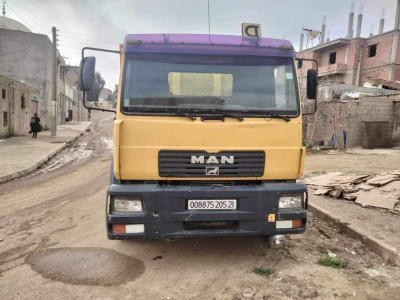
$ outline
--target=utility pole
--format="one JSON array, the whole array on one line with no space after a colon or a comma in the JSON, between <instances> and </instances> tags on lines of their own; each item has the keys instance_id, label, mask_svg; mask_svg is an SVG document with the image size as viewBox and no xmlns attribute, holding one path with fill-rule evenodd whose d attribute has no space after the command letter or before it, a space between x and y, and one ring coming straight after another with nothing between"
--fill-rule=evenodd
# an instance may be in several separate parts
<instances>
[{"instance_id":1,"label":"utility pole","mask_svg":"<svg viewBox=\"0 0 400 300\"><path fill-rule=\"evenodd\" d=\"M52 27L53 39L53 66L52 87L52 92L53 116L51 122L51 136L56 136L57 134L57 81L57 40L56 27Z\"/></svg>"}]
</instances>

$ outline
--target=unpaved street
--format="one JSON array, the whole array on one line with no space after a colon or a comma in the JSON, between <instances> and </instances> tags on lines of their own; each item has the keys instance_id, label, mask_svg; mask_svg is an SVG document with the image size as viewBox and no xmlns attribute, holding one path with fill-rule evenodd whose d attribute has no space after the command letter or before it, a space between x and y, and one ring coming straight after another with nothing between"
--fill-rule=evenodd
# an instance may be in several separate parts
<instances>
[{"instance_id":1,"label":"unpaved street","mask_svg":"<svg viewBox=\"0 0 400 300\"><path fill-rule=\"evenodd\" d=\"M337 151L333 150L329 151L316 151L308 152L306 159L305 176L310 176L314 174L333 172L341 172L347 174L377 174L382 172L400 169L400 148L384 149L361 149L349 149L345 151Z\"/></svg>"},{"instance_id":2,"label":"unpaved street","mask_svg":"<svg viewBox=\"0 0 400 300\"><path fill-rule=\"evenodd\" d=\"M108 183L111 153L112 115L101 113L93 113L96 123L90 132L84 135L77 144L60 154L46 166L25 178L5 183L0 185L0 299L66 299L70 298L145 299L365 299L400 299L400 270L369 251L363 244L342 234L337 229L309 215L307 232L303 235L287 237L280 245L269 243L266 238L194 238L171 241L109 241L106 236L104 214L106 188ZM340 270L318 265L316 261L319 256L326 254L328 250L348 262L348 267ZM253 267L275 268L275 272L267 278L251 272ZM79 150L82 155L75 155L71 149Z\"/></svg>"}]
</instances>

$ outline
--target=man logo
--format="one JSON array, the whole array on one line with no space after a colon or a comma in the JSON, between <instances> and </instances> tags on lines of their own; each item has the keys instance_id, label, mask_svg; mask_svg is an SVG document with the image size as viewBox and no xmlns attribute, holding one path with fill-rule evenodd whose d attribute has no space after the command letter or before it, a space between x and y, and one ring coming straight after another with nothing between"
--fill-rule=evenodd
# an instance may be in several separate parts
<instances>
[{"instance_id":1,"label":"man logo","mask_svg":"<svg viewBox=\"0 0 400 300\"><path fill-rule=\"evenodd\" d=\"M220 161L216 156L210 155L206 161L205 156L198 156L198 157L193 155L192 157L191 155L191 164L234 164L234 156L221 156Z\"/></svg>"},{"instance_id":2,"label":"man logo","mask_svg":"<svg viewBox=\"0 0 400 300\"><path fill-rule=\"evenodd\" d=\"M219 174L219 167L206 167L206 173L205 171L206 176L218 176Z\"/></svg>"}]
</instances>

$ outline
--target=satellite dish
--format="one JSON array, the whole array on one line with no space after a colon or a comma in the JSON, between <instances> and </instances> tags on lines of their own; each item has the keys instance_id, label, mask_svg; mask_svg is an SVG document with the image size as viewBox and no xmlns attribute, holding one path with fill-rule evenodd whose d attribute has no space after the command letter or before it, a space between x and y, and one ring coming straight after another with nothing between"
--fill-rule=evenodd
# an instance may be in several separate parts
<instances>
[{"instance_id":1,"label":"satellite dish","mask_svg":"<svg viewBox=\"0 0 400 300\"><path fill-rule=\"evenodd\" d=\"M319 36L321 32L316 30L312 30L310 34L312 38L315 38Z\"/></svg>"}]
</instances>

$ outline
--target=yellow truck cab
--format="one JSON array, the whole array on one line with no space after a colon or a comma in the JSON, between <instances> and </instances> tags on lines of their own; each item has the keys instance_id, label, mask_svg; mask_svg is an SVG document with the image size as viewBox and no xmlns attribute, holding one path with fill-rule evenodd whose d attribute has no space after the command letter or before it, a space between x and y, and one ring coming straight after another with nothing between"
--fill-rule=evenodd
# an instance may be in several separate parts
<instances>
[{"instance_id":1,"label":"yellow truck cab","mask_svg":"<svg viewBox=\"0 0 400 300\"><path fill-rule=\"evenodd\" d=\"M300 109L299 91L295 69L295 52L290 42L276 39L221 35L136 34L126 36L120 52L121 68L114 133L114 151L111 169L111 181L107 193L106 214L107 234L110 239L143 239L197 236L272 235L303 233L306 227L307 209L307 189L305 184L296 181L302 175L305 159L305 149L302 145L302 119ZM81 64L80 86L82 90L90 91L94 69L94 57L84 57Z\"/></svg>"}]
</instances>

